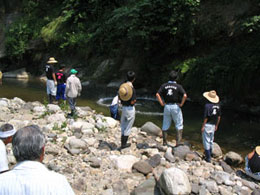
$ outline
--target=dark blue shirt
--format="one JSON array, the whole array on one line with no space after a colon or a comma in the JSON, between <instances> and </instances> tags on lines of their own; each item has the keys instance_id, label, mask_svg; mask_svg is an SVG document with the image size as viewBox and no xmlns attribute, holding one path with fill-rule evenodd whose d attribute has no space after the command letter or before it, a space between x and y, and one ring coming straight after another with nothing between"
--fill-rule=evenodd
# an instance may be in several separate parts
<instances>
[{"instance_id":1,"label":"dark blue shirt","mask_svg":"<svg viewBox=\"0 0 260 195\"><path fill-rule=\"evenodd\" d=\"M211 103L207 103L205 104L204 115L204 119L207 118L207 123L211 124L216 125L218 117L221 116L221 112L220 105L218 104Z\"/></svg>"},{"instance_id":2,"label":"dark blue shirt","mask_svg":"<svg viewBox=\"0 0 260 195\"><path fill-rule=\"evenodd\" d=\"M163 99L166 104L175 103L180 103L184 94L186 93L182 86L172 81L168 81L170 82L165 83L159 88L158 92Z\"/></svg>"}]
</instances>

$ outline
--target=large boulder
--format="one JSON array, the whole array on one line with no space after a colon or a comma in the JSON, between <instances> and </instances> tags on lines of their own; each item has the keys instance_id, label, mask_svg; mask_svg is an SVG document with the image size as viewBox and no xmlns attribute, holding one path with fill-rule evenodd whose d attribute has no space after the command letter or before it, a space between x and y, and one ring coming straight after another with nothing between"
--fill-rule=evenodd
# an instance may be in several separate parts
<instances>
[{"instance_id":1,"label":"large boulder","mask_svg":"<svg viewBox=\"0 0 260 195\"><path fill-rule=\"evenodd\" d=\"M155 195L159 195L160 193L157 187L156 188L156 183L154 178L152 177L142 183L134 189L132 193L130 194L133 195L151 195L151 194Z\"/></svg>"},{"instance_id":2,"label":"large boulder","mask_svg":"<svg viewBox=\"0 0 260 195\"><path fill-rule=\"evenodd\" d=\"M133 169L136 170L141 173L145 175L147 175L147 174L152 172L153 168L148 162L144 161L139 161L135 163L134 162Z\"/></svg>"},{"instance_id":3,"label":"large boulder","mask_svg":"<svg viewBox=\"0 0 260 195\"><path fill-rule=\"evenodd\" d=\"M25 68L21 68L23 69L20 69L13 71L3 73L3 77L6 78L16 78L23 79L27 79L29 78L29 74L26 72Z\"/></svg>"},{"instance_id":4,"label":"large boulder","mask_svg":"<svg viewBox=\"0 0 260 195\"><path fill-rule=\"evenodd\" d=\"M152 135L157 136L161 135L161 130L158 126L151 122L147 122L141 127L141 131L143 131L147 133L148 135Z\"/></svg>"},{"instance_id":5,"label":"large boulder","mask_svg":"<svg viewBox=\"0 0 260 195\"><path fill-rule=\"evenodd\" d=\"M175 157L179 157L181 159L185 159L186 155L191 152L189 146L185 145L180 145L176 147L175 147L173 151Z\"/></svg>"},{"instance_id":6,"label":"large boulder","mask_svg":"<svg viewBox=\"0 0 260 195\"><path fill-rule=\"evenodd\" d=\"M160 189L168 195L181 194L190 194L191 192L191 186L187 176L182 170L174 167L164 170L160 177L159 181Z\"/></svg>"},{"instance_id":7,"label":"large boulder","mask_svg":"<svg viewBox=\"0 0 260 195\"><path fill-rule=\"evenodd\" d=\"M135 162L139 161L140 160L136 157L132 155L122 155L118 156L116 155L112 155L109 157L110 159L117 169L119 169L131 172L132 167Z\"/></svg>"},{"instance_id":8,"label":"large boulder","mask_svg":"<svg viewBox=\"0 0 260 195\"><path fill-rule=\"evenodd\" d=\"M70 148L75 149L86 149L87 147L87 143L84 141L80 139L75 138L71 138L69 141L69 144Z\"/></svg>"},{"instance_id":9,"label":"large boulder","mask_svg":"<svg viewBox=\"0 0 260 195\"><path fill-rule=\"evenodd\" d=\"M232 151L228 152L226 155L225 153L224 160L225 162L230 165L236 166L242 163L243 161L243 159L240 154L239 154L235 152Z\"/></svg>"},{"instance_id":10,"label":"large boulder","mask_svg":"<svg viewBox=\"0 0 260 195\"><path fill-rule=\"evenodd\" d=\"M212 154L214 158L222 157L223 154L221 149L219 145L217 143L213 142Z\"/></svg>"}]
</instances>

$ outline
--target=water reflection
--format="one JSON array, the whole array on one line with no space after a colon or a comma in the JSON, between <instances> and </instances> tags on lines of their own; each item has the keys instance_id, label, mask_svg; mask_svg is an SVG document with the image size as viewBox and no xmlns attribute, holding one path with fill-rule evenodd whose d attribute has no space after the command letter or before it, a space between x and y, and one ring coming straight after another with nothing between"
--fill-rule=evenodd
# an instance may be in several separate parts
<instances>
[{"instance_id":1,"label":"water reflection","mask_svg":"<svg viewBox=\"0 0 260 195\"><path fill-rule=\"evenodd\" d=\"M259 123L255 121L250 121L250 117L246 115L239 115L233 111L229 110L223 110L221 122L218 130L215 135L215 140L222 148L224 152L232 150L240 153L244 155L253 149L251 148L259 143L260 135L259 131L260 127ZM8 98L19 97L26 101L38 101L42 102L47 99L46 92L45 83L37 79L33 79L28 81L12 79L3 79L2 84L0 87L0 97L4 97ZM82 95L77 101L78 106L88 106L100 113L100 112L106 115L109 115L109 111L108 106L117 92L117 89L113 89L102 86L98 86L90 87L88 86L83 88ZM182 107L184 119L184 129L183 138L191 142L196 148L202 149L201 131L200 130L202 122L203 112L203 106L188 102ZM151 121L160 127L162 124L162 117L163 109L152 95L150 96L144 96L137 92L138 101L136 107L137 113L136 115L135 126L140 127L147 121ZM173 139L175 136L175 131L173 125L172 125L169 131Z\"/></svg>"}]
</instances>

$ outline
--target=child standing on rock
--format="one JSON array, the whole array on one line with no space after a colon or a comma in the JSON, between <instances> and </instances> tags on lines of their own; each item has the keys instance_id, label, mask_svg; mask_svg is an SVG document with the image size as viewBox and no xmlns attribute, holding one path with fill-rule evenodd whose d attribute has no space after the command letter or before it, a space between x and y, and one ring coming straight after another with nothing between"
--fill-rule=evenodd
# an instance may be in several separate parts
<instances>
[{"instance_id":1,"label":"child standing on rock","mask_svg":"<svg viewBox=\"0 0 260 195\"><path fill-rule=\"evenodd\" d=\"M219 98L215 90L211 90L213 91L205 92L204 91L203 96L207 99L207 103L205 104L204 115L204 119L201 130L202 134L203 144L205 151L206 160L207 162L211 162L212 149L213 145L214 138L214 134L218 129L221 117L221 111L219 103Z\"/></svg>"}]
</instances>

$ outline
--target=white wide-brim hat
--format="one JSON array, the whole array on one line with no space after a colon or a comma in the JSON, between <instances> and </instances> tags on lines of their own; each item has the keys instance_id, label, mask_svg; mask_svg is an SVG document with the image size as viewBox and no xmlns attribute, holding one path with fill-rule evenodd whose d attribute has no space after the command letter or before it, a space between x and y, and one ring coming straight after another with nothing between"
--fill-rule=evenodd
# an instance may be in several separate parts
<instances>
[{"instance_id":1,"label":"white wide-brim hat","mask_svg":"<svg viewBox=\"0 0 260 195\"><path fill-rule=\"evenodd\" d=\"M127 101L131 99L133 93L133 89L132 88L128 83L125 83L121 85L119 89L119 96L121 100L126 101Z\"/></svg>"},{"instance_id":2,"label":"white wide-brim hat","mask_svg":"<svg viewBox=\"0 0 260 195\"><path fill-rule=\"evenodd\" d=\"M46 62L49 64L59 63L57 62L59 61L56 61L54 57L50 57L48 61Z\"/></svg>"},{"instance_id":3,"label":"white wide-brim hat","mask_svg":"<svg viewBox=\"0 0 260 195\"><path fill-rule=\"evenodd\" d=\"M214 103L218 103L219 101L219 96L218 98L217 94L215 90L212 90L208 92L204 92L203 95L203 96L211 102Z\"/></svg>"}]
</instances>

